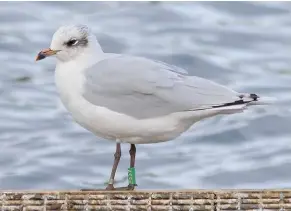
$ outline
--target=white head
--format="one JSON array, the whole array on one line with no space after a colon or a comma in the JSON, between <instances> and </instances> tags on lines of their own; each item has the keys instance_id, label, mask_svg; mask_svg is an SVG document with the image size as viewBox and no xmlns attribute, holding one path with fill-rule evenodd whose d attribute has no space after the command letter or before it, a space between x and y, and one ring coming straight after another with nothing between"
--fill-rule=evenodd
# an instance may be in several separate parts
<instances>
[{"instance_id":1,"label":"white head","mask_svg":"<svg viewBox=\"0 0 291 211\"><path fill-rule=\"evenodd\" d=\"M102 50L95 36L87 26L83 25L70 25L66 26L61 26L54 34L52 39L51 44L49 49L45 49L40 52L35 60L40 60L53 55L60 61L65 62L75 59L87 53L102 52Z\"/></svg>"}]
</instances>

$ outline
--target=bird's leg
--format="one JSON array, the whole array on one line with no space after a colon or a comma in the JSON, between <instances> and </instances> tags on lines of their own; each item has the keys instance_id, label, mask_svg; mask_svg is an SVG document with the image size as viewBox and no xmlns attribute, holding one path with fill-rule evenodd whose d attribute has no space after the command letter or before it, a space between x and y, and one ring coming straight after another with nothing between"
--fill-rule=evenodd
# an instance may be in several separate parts
<instances>
[{"instance_id":1,"label":"bird's leg","mask_svg":"<svg viewBox=\"0 0 291 211\"><path fill-rule=\"evenodd\" d=\"M136 182L135 173L135 160L136 152L136 148L134 144L131 144L130 151L129 149L130 159L130 168L128 170L128 179L129 183L128 188L130 190L134 190L135 186L137 186Z\"/></svg>"},{"instance_id":2,"label":"bird's leg","mask_svg":"<svg viewBox=\"0 0 291 211\"><path fill-rule=\"evenodd\" d=\"M114 180L117 168L118 165L121 157L121 148L120 143L117 143L116 146L116 151L114 155L114 162L111 173L110 177L106 190L134 190L135 186L137 186L136 183L135 174L135 170L134 165L135 167L135 162L136 148L134 144L131 144L131 147L129 151L130 157L130 167L128 170L128 177L129 185L126 187L121 187L115 188L114 185ZM82 191L94 191L98 190L99 192L99 189L82 189Z\"/></svg>"},{"instance_id":3,"label":"bird's leg","mask_svg":"<svg viewBox=\"0 0 291 211\"><path fill-rule=\"evenodd\" d=\"M128 169L128 177L129 185L126 187L122 187L114 188L114 190L134 190L135 186L138 186L136 185L135 170L135 162L136 148L134 144L131 144L130 151L129 149L130 159L130 167Z\"/></svg>"},{"instance_id":4,"label":"bird's leg","mask_svg":"<svg viewBox=\"0 0 291 211\"><path fill-rule=\"evenodd\" d=\"M117 168L118 165L121 157L121 148L120 143L117 143L116 146L116 151L114 155L114 162L111 173L108 185L107 184L106 190L113 190L115 189L113 185L114 184L114 180Z\"/></svg>"}]
</instances>

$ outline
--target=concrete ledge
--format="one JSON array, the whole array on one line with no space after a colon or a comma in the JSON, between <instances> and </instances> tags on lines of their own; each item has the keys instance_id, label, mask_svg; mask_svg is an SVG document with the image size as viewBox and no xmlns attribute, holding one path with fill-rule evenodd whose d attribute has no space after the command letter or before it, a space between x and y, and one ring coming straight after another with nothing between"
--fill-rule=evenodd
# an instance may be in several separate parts
<instances>
[{"instance_id":1,"label":"concrete ledge","mask_svg":"<svg viewBox=\"0 0 291 211\"><path fill-rule=\"evenodd\" d=\"M17 210L30 211L67 210L110 211L185 211L201 211L207 210L212 211L235 210L245 210L249 211L258 210L264 210L291 211L291 189L285 189L281 190L197 190L137 191L92 191L88 192L80 191L0 191L0 211Z\"/></svg>"}]
</instances>

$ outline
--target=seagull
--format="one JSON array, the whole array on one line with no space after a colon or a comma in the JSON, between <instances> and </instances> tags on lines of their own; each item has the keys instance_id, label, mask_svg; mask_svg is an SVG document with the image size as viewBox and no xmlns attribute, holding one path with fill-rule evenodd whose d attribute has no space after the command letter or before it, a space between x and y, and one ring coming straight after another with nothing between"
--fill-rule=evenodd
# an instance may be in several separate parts
<instances>
[{"instance_id":1,"label":"seagull","mask_svg":"<svg viewBox=\"0 0 291 211\"><path fill-rule=\"evenodd\" d=\"M224 86L203 78L189 75L187 71L172 65L142 57L110 53L104 53L91 29L84 24L62 26L54 33L50 47L39 52L37 56L36 61L52 56L56 57L55 80L57 89L62 102L77 123L97 136L116 142L116 149L111 173L106 190L134 190L136 185L135 170L136 144L147 144L163 142L173 140L187 130L195 123L203 119L223 114L231 114L242 112L251 105L261 105L267 103L255 93L239 93ZM128 187L114 187L114 180L118 164L121 157L121 143L130 143L130 165L128 169Z\"/></svg>"}]
</instances>

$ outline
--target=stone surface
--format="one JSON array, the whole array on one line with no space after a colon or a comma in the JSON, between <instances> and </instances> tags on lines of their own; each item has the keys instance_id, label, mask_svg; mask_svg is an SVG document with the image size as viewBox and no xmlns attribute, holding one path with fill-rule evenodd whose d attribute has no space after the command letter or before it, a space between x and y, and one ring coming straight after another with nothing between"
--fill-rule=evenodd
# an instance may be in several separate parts
<instances>
[{"instance_id":1,"label":"stone surface","mask_svg":"<svg viewBox=\"0 0 291 211\"><path fill-rule=\"evenodd\" d=\"M33 192L23 191L4 191L0 192L0 211L38 211L76 210L85 211L83 210L94 211L161 211L210 211L239 210L253 211L254 210L266 210L291 211L291 190L286 189L284 190L184 190L162 191L73 191L37 191Z\"/></svg>"}]
</instances>

